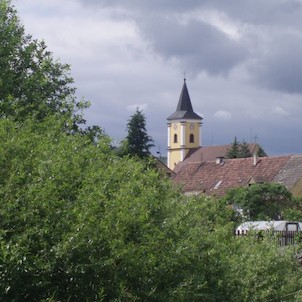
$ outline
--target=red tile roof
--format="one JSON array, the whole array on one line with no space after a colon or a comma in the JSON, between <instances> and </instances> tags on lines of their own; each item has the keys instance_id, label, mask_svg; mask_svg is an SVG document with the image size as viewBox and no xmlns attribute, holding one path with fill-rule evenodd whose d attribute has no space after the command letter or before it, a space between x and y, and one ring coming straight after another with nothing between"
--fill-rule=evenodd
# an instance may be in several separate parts
<instances>
[{"instance_id":1,"label":"red tile roof","mask_svg":"<svg viewBox=\"0 0 302 302\"><path fill-rule=\"evenodd\" d=\"M277 174L281 171L282 167L288 162L291 157L289 154L288 156L270 157L264 157L258 158L258 162L254 166L254 158L224 159L222 163L218 164L214 161L184 161L176 174L173 178L174 183L180 185L185 193L195 194L203 193L210 195L223 196L229 189L244 186L252 182L272 182Z\"/></svg>"},{"instance_id":2,"label":"red tile roof","mask_svg":"<svg viewBox=\"0 0 302 302\"><path fill-rule=\"evenodd\" d=\"M183 162L179 162L175 168L174 171L177 173L184 164L188 162L202 162L213 161L218 157L226 157L226 155L229 149L231 149L232 145L230 144L228 145L208 146L204 146L197 148L191 149ZM257 152L258 148L258 144L248 144L250 152L253 154Z\"/></svg>"},{"instance_id":3,"label":"red tile roof","mask_svg":"<svg viewBox=\"0 0 302 302\"><path fill-rule=\"evenodd\" d=\"M279 183L283 185L290 190L294 187L297 182L301 179L302 175L302 155L292 155L288 162L287 162L277 174L274 178L274 181Z\"/></svg>"}]
</instances>

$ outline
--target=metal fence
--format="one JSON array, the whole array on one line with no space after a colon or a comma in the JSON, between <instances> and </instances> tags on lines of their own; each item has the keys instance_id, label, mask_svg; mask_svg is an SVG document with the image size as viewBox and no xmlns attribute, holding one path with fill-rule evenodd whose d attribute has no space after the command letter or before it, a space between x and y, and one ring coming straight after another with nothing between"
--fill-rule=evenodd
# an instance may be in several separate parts
<instances>
[{"instance_id":1,"label":"metal fence","mask_svg":"<svg viewBox=\"0 0 302 302\"><path fill-rule=\"evenodd\" d=\"M268 237L274 240L275 240L276 244L280 246L284 246L296 244L302 242L302 231L283 231L269 230L263 231L265 230L261 230L259 231L235 231L235 235L236 237L240 237L245 236L249 234L253 234L255 239L260 240L264 238L264 237Z\"/></svg>"}]
</instances>

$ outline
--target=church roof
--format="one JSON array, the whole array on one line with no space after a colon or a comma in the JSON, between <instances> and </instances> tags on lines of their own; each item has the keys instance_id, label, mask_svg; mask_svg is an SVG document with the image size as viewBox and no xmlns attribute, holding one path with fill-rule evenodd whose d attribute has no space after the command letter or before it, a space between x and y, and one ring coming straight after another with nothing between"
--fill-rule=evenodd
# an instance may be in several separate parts
<instances>
[{"instance_id":1,"label":"church roof","mask_svg":"<svg viewBox=\"0 0 302 302\"><path fill-rule=\"evenodd\" d=\"M186 79L184 79L184 82L182 90L180 96L177 108L175 112L167 118L168 120L187 119L193 119L202 120L202 117L201 117L193 111L193 109L190 98L186 83Z\"/></svg>"},{"instance_id":2,"label":"church roof","mask_svg":"<svg viewBox=\"0 0 302 302\"><path fill-rule=\"evenodd\" d=\"M200 147L196 148L192 148L188 153L184 161L179 162L174 169L174 172L178 172L182 166L190 162L196 162L201 161L199 162L215 161L217 157L221 157L226 158L227 153L232 147L231 143L227 145L205 146ZM249 151L253 154L257 153L259 147L258 145L254 143L249 143L248 146Z\"/></svg>"}]
</instances>

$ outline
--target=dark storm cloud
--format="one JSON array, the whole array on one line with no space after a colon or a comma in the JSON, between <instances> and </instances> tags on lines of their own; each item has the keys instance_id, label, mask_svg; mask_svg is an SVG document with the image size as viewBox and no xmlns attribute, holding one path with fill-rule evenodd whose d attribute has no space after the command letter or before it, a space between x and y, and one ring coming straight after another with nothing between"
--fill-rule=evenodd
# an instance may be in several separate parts
<instances>
[{"instance_id":1,"label":"dark storm cloud","mask_svg":"<svg viewBox=\"0 0 302 302\"><path fill-rule=\"evenodd\" d=\"M89 1L84 3L96 4L107 7L119 7L127 10L135 21L142 36L146 40L156 53L167 59L176 59L179 63L179 67L183 70L188 70L192 73L197 74L204 71L210 74L227 74L232 68L238 64L245 58L248 51L245 46L232 39L222 32L213 26L201 20L181 20L181 13L191 12L195 9L205 6L209 1L141 1L104 1ZM129 18L129 14L121 12L121 16Z\"/></svg>"},{"instance_id":2,"label":"dark storm cloud","mask_svg":"<svg viewBox=\"0 0 302 302\"><path fill-rule=\"evenodd\" d=\"M302 93L302 69L300 68L302 65L302 37L294 36L289 34L287 35L282 35L276 39L270 44L267 52L263 57L259 57L259 59L254 66L251 71L259 85L269 88L273 90L278 90L290 93Z\"/></svg>"},{"instance_id":3,"label":"dark storm cloud","mask_svg":"<svg viewBox=\"0 0 302 302\"><path fill-rule=\"evenodd\" d=\"M302 6L299 0L248 0L244 1L232 0L191 0L185 1L165 0L109 0L78 0L85 5L95 5L113 9L118 8L118 15L123 18L131 18L136 24L141 35L157 55L167 60L176 60L180 70L186 70L195 75L205 72L211 75L228 75L230 71L239 66L246 66L247 78L253 79L255 84L271 90L301 93L302 89L301 81L302 73L297 66L301 66L302 60L301 56L302 44L300 33L300 26L302 26ZM209 11L219 13L226 17L229 22L233 22L238 28L239 36L235 39L218 26L200 18L190 18L190 14L201 12L205 14Z\"/></svg>"},{"instance_id":4,"label":"dark storm cloud","mask_svg":"<svg viewBox=\"0 0 302 302\"><path fill-rule=\"evenodd\" d=\"M218 10L224 12L232 18L251 24L257 24L255 25L264 24L277 24L292 23L293 19L296 19L296 22L301 22L301 13L302 5L300 1L296 0L246 0L242 1L234 0L227 0L223 1L219 0L213 0L211 1L204 1L203 6L209 8Z\"/></svg>"},{"instance_id":5,"label":"dark storm cloud","mask_svg":"<svg viewBox=\"0 0 302 302\"><path fill-rule=\"evenodd\" d=\"M254 24L275 22L279 24L286 22L292 22L293 18L301 22L301 15L302 5L300 0L246 0L242 1L234 0L188 0L184 1L174 0L94 0L77 0L86 5L97 5L105 7L120 7L141 15L147 12L149 14L170 12L168 13L184 13L198 9L212 9L224 12L233 18ZM148 18L148 15L143 16Z\"/></svg>"},{"instance_id":6,"label":"dark storm cloud","mask_svg":"<svg viewBox=\"0 0 302 302\"><path fill-rule=\"evenodd\" d=\"M185 11L188 9L196 8L211 1L207 0L189 0L185 1L165 0L164 1L160 0L102 0L78 0L87 5L99 5L107 7L117 6L125 8L134 11L146 12L155 11L167 11L165 10L174 11Z\"/></svg>"},{"instance_id":7,"label":"dark storm cloud","mask_svg":"<svg viewBox=\"0 0 302 302\"><path fill-rule=\"evenodd\" d=\"M160 18L144 24L142 28L143 32L152 42L154 50L159 53L167 59L175 58L179 60L181 67L196 73L204 70L210 74L223 74L228 72L235 66L243 60L247 53L246 49L236 41L229 38L223 33L207 23L200 21L192 21L188 23L181 23L173 18Z\"/></svg>"}]
</instances>

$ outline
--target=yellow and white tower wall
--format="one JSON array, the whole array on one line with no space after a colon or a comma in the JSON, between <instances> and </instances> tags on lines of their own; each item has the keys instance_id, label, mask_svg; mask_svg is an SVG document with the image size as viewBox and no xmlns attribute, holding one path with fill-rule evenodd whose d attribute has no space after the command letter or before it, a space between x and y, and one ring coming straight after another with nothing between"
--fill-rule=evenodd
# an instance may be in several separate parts
<instances>
[{"instance_id":1,"label":"yellow and white tower wall","mask_svg":"<svg viewBox=\"0 0 302 302\"><path fill-rule=\"evenodd\" d=\"M192 106L186 83L185 79L176 111L166 119L168 120L168 124L167 122L168 134L167 164L169 168L173 170L177 164L181 161L183 161L190 151L190 150L195 149L201 146L201 132L202 118L194 112Z\"/></svg>"}]
</instances>

